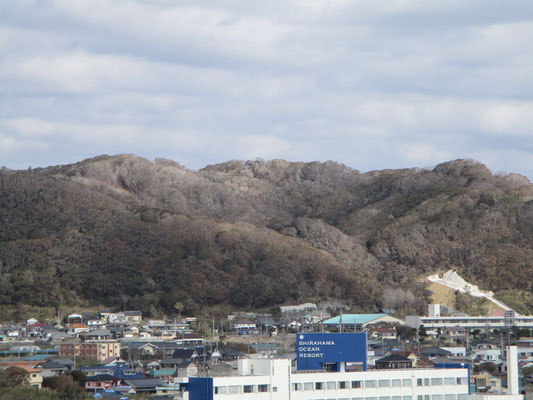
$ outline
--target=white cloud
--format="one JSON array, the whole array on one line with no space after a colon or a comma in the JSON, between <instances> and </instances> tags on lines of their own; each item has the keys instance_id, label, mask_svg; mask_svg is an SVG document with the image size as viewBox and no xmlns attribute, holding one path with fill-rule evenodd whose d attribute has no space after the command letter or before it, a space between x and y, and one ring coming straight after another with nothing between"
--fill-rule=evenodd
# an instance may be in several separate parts
<instances>
[{"instance_id":1,"label":"white cloud","mask_svg":"<svg viewBox=\"0 0 533 400\"><path fill-rule=\"evenodd\" d=\"M24 0L3 4L4 17L0 29L0 89L3 95L0 110L0 154L5 165L13 167L58 164L102 153L135 153L146 157L172 157L192 168L236 158L284 158L292 160L338 160L360 170L430 165L450 158L471 157L501 169L533 176L529 155L533 153L533 92L533 45L529 39L533 34L532 4L522 0L508 4L487 0L437 2L398 0L379 3L359 0L243 2L235 1L115 1Z\"/></svg>"}]
</instances>

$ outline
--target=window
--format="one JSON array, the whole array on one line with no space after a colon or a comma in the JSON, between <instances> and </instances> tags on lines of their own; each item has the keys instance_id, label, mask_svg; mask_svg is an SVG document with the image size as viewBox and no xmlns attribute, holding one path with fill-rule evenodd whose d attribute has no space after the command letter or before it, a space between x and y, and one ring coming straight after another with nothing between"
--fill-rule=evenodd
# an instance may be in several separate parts
<instances>
[{"instance_id":1,"label":"window","mask_svg":"<svg viewBox=\"0 0 533 400\"><path fill-rule=\"evenodd\" d=\"M382 400L390 400L392 399L388 396L381 396L377 399Z\"/></svg>"},{"instance_id":2,"label":"window","mask_svg":"<svg viewBox=\"0 0 533 400\"><path fill-rule=\"evenodd\" d=\"M254 385L244 385L243 388L243 392L246 393L254 393Z\"/></svg>"},{"instance_id":3,"label":"window","mask_svg":"<svg viewBox=\"0 0 533 400\"><path fill-rule=\"evenodd\" d=\"M392 400L402 400L402 396L392 396Z\"/></svg>"},{"instance_id":4,"label":"window","mask_svg":"<svg viewBox=\"0 0 533 400\"><path fill-rule=\"evenodd\" d=\"M305 382L307 383L304 383L304 390L308 391L309 390L313 390L313 383L309 382Z\"/></svg>"},{"instance_id":5,"label":"window","mask_svg":"<svg viewBox=\"0 0 533 400\"><path fill-rule=\"evenodd\" d=\"M335 390L337 387L336 382L326 382L326 389L329 390Z\"/></svg>"},{"instance_id":6,"label":"window","mask_svg":"<svg viewBox=\"0 0 533 400\"><path fill-rule=\"evenodd\" d=\"M457 396L457 400L467 400L468 396L467 394L458 394Z\"/></svg>"},{"instance_id":7,"label":"window","mask_svg":"<svg viewBox=\"0 0 533 400\"><path fill-rule=\"evenodd\" d=\"M441 394L435 394L433 395L432 396L432 400L444 400L443 397L445 397Z\"/></svg>"},{"instance_id":8,"label":"window","mask_svg":"<svg viewBox=\"0 0 533 400\"><path fill-rule=\"evenodd\" d=\"M226 394L227 392L227 387L223 386L218 386L220 387L214 387L214 394Z\"/></svg>"},{"instance_id":9,"label":"window","mask_svg":"<svg viewBox=\"0 0 533 400\"><path fill-rule=\"evenodd\" d=\"M412 397L409 395L405 396L404 397L403 395L402 400L412 400Z\"/></svg>"},{"instance_id":10,"label":"window","mask_svg":"<svg viewBox=\"0 0 533 400\"><path fill-rule=\"evenodd\" d=\"M273 392L277 392L278 388L277 387L273 387Z\"/></svg>"},{"instance_id":11,"label":"window","mask_svg":"<svg viewBox=\"0 0 533 400\"><path fill-rule=\"evenodd\" d=\"M401 379L392 379L392 387L400 387L402 386L402 382Z\"/></svg>"},{"instance_id":12,"label":"window","mask_svg":"<svg viewBox=\"0 0 533 400\"><path fill-rule=\"evenodd\" d=\"M258 385L258 392L268 392L269 390L269 385L262 384L264 385ZM301 388L301 383L300 386Z\"/></svg>"},{"instance_id":13,"label":"window","mask_svg":"<svg viewBox=\"0 0 533 400\"><path fill-rule=\"evenodd\" d=\"M238 394L242 393L242 386L233 385L228 387L228 393L231 394Z\"/></svg>"},{"instance_id":14,"label":"window","mask_svg":"<svg viewBox=\"0 0 533 400\"><path fill-rule=\"evenodd\" d=\"M335 364L337 363L322 363L322 369L327 372L336 372L337 365Z\"/></svg>"},{"instance_id":15,"label":"window","mask_svg":"<svg viewBox=\"0 0 533 400\"><path fill-rule=\"evenodd\" d=\"M407 387L411 386L412 382L412 380L410 379L403 379L403 381L402 382L404 387Z\"/></svg>"},{"instance_id":16,"label":"window","mask_svg":"<svg viewBox=\"0 0 533 400\"><path fill-rule=\"evenodd\" d=\"M293 388L293 391L301 391L302 389L302 383L294 383L292 384ZM258 385L261 386L269 386L267 385ZM259 391L261 391L260 389Z\"/></svg>"},{"instance_id":17,"label":"window","mask_svg":"<svg viewBox=\"0 0 533 400\"><path fill-rule=\"evenodd\" d=\"M455 400L455 394L447 394L444 396L445 400Z\"/></svg>"},{"instance_id":18,"label":"window","mask_svg":"<svg viewBox=\"0 0 533 400\"><path fill-rule=\"evenodd\" d=\"M457 384L460 385L466 385L467 383L467 378L461 377L460 379L458 376L457 380Z\"/></svg>"},{"instance_id":19,"label":"window","mask_svg":"<svg viewBox=\"0 0 533 400\"><path fill-rule=\"evenodd\" d=\"M351 384L352 389L356 389L361 388L361 381L352 381Z\"/></svg>"},{"instance_id":20,"label":"window","mask_svg":"<svg viewBox=\"0 0 533 400\"><path fill-rule=\"evenodd\" d=\"M424 378L424 386L430 386L430 379L428 378Z\"/></svg>"},{"instance_id":21,"label":"window","mask_svg":"<svg viewBox=\"0 0 533 400\"><path fill-rule=\"evenodd\" d=\"M452 377L446 377L448 378L444 378L444 385L455 385L455 379Z\"/></svg>"},{"instance_id":22,"label":"window","mask_svg":"<svg viewBox=\"0 0 533 400\"><path fill-rule=\"evenodd\" d=\"M390 380L379 380L378 383L378 387L382 388L386 387L390 387L391 383L390 385Z\"/></svg>"},{"instance_id":23,"label":"window","mask_svg":"<svg viewBox=\"0 0 533 400\"><path fill-rule=\"evenodd\" d=\"M322 382L316 382L315 385L315 390L323 390L324 388L324 383Z\"/></svg>"},{"instance_id":24,"label":"window","mask_svg":"<svg viewBox=\"0 0 533 400\"><path fill-rule=\"evenodd\" d=\"M437 385L439 386L443 384L442 379L443 378L431 378L431 386L437 386Z\"/></svg>"},{"instance_id":25,"label":"window","mask_svg":"<svg viewBox=\"0 0 533 400\"><path fill-rule=\"evenodd\" d=\"M423 379L419 378L417 380L417 386L419 387L423 386Z\"/></svg>"},{"instance_id":26,"label":"window","mask_svg":"<svg viewBox=\"0 0 533 400\"><path fill-rule=\"evenodd\" d=\"M365 388L376 388L377 386L377 382L374 380L368 380L366 381L365 382Z\"/></svg>"},{"instance_id":27,"label":"window","mask_svg":"<svg viewBox=\"0 0 533 400\"><path fill-rule=\"evenodd\" d=\"M341 389L347 389L348 387L348 382L346 381L342 381L338 382L338 388Z\"/></svg>"}]
</instances>

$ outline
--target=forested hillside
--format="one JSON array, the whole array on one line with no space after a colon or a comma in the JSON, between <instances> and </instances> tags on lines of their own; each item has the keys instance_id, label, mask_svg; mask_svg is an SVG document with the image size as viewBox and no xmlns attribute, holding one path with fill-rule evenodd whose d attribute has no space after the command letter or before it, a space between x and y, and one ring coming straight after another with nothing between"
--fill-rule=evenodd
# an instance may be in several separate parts
<instances>
[{"instance_id":1,"label":"forested hillside","mask_svg":"<svg viewBox=\"0 0 533 400\"><path fill-rule=\"evenodd\" d=\"M522 310L533 310L531 300L533 275L533 186L521 175L494 176L484 165L465 159L437 165L433 170L417 169L375 171L364 174L335 163L292 163L280 160L243 162L233 161L192 172L172 161L158 159L153 162L129 154L111 157L103 156L68 165L24 171L0 170L0 304L26 304L55 307L66 304L138 308L147 313L176 312L176 302L182 312L193 313L205 306L220 304L241 308L262 308L290 302L336 298L365 310L384 305L384 293L396 293L395 308L416 310L425 306L419 277L454 268L470 282L495 292L509 290L523 297Z\"/></svg>"}]
</instances>

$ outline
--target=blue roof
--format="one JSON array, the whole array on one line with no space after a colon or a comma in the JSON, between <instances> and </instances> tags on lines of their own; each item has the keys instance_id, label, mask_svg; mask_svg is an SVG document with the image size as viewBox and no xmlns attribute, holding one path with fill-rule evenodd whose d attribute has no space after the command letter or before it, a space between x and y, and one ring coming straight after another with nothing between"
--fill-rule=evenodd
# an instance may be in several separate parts
<instances>
[{"instance_id":1,"label":"blue roof","mask_svg":"<svg viewBox=\"0 0 533 400\"><path fill-rule=\"evenodd\" d=\"M365 324L382 317L387 316L387 314L380 313L382 314L342 314L342 324L354 324L358 325ZM323 322L324 324L339 325L340 323L340 316L336 316L327 320Z\"/></svg>"}]
</instances>

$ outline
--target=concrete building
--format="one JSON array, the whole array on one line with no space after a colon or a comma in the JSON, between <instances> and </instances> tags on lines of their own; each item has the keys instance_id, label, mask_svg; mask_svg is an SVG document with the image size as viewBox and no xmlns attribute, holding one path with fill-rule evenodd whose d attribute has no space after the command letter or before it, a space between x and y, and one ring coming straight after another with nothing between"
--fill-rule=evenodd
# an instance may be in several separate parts
<instances>
[{"instance_id":1,"label":"concrete building","mask_svg":"<svg viewBox=\"0 0 533 400\"><path fill-rule=\"evenodd\" d=\"M345 332L351 331L352 332L361 332L369 325L383 323L406 325L403 320L393 317L387 314L382 313L380 314L345 314L334 317L324 321L323 326L328 327L341 329Z\"/></svg>"},{"instance_id":2,"label":"concrete building","mask_svg":"<svg viewBox=\"0 0 533 400\"><path fill-rule=\"evenodd\" d=\"M468 369L425 369L379 370L352 372L295 372L291 370L291 362L287 359L240 359L238 365L238 376L203 378L175 378L176 383L187 384L189 400L207 399L212 400L256 400L285 399L297 400L320 399L403 400L466 400L468 395Z\"/></svg>"},{"instance_id":3,"label":"concrete building","mask_svg":"<svg viewBox=\"0 0 533 400\"><path fill-rule=\"evenodd\" d=\"M114 340L102 340L98 341L94 341L76 342L74 341L59 343L59 356L70 358L78 357L101 361L113 356L120 356L120 343Z\"/></svg>"},{"instance_id":4,"label":"concrete building","mask_svg":"<svg viewBox=\"0 0 533 400\"><path fill-rule=\"evenodd\" d=\"M505 328L511 326L515 326L519 328L533 328L533 316L516 316L513 318L502 316L474 316L463 315L459 316L443 316L439 317L421 316L406 316L406 322L408 326L418 329L422 324L427 329L435 329L449 327L461 327L469 329L488 329L492 330Z\"/></svg>"},{"instance_id":5,"label":"concrete building","mask_svg":"<svg viewBox=\"0 0 533 400\"><path fill-rule=\"evenodd\" d=\"M308 400L320 399L353 400L466 400L469 392L469 368L448 366L444 368L420 369L409 368L401 369L367 370L367 342L365 333L309 333L296 335L296 363L294 367L290 359L274 359L268 358L238 359L238 372L233 376L195 377L175 378L175 383L186 389L188 400L271 400L275 399ZM352 370L353 363L361 364L362 370ZM405 358L406 366L412 366L411 360Z\"/></svg>"}]
</instances>

